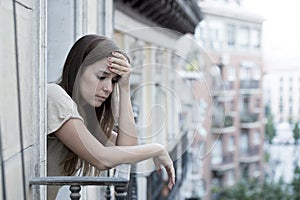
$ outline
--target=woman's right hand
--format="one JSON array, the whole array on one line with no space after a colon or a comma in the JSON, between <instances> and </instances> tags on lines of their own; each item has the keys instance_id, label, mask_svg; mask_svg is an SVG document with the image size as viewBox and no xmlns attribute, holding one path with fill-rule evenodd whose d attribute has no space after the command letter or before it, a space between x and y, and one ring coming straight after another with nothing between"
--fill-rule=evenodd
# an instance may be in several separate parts
<instances>
[{"instance_id":1,"label":"woman's right hand","mask_svg":"<svg viewBox=\"0 0 300 200\"><path fill-rule=\"evenodd\" d=\"M168 185L169 189L173 189L172 188L175 183L175 172L173 164L173 162L170 157L168 153L165 148L163 148L160 155L157 156L153 158L154 163L159 174L162 170L161 168L162 166L165 168L168 175L168 179L169 181Z\"/></svg>"}]
</instances>

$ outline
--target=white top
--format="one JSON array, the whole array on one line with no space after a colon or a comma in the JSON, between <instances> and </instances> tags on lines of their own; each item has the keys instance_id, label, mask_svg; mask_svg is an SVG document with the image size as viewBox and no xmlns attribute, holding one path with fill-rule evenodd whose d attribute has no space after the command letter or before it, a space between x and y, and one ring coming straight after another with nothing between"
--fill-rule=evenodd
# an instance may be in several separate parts
<instances>
[{"instance_id":1,"label":"white top","mask_svg":"<svg viewBox=\"0 0 300 200\"><path fill-rule=\"evenodd\" d=\"M66 92L62 87L56 84L48 84L47 87L47 172L48 176L55 176L64 175L63 166L61 163L68 152L68 150L59 140L53 133L59 129L66 121L72 118L79 119L83 121L83 119L78 112L76 103L73 100Z\"/></svg>"}]
</instances>

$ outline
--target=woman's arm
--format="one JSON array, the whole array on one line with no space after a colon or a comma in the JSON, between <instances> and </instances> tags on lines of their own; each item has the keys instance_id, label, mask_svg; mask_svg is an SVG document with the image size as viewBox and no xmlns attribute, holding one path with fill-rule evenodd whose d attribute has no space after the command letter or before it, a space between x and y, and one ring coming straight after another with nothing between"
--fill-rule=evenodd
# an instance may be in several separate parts
<instances>
[{"instance_id":1,"label":"woman's arm","mask_svg":"<svg viewBox=\"0 0 300 200\"><path fill-rule=\"evenodd\" d=\"M110 70L115 73L121 76L120 80L118 81L120 98L119 107L119 119L118 123L119 127L119 130L116 142L116 145L127 146L138 145L136 126L135 125L133 113L130 96L130 83L129 85L130 73L131 67L124 55L116 52L112 54L115 56L111 58L110 62L112 62Z\"/></svg>"},{"instance_id":2,"label":"woman's arm","mask_svg":"<svg viewBox=\"0 0 300 200\"><path fill-rule=\"evenodd\" d=\"M129 146L136 145L138 144L137 133L135 124L134 119L132 107L130 97L130 90L128 85L128 88L119 86L119 91L120 95L119 110L119 123L118 121L119 126L119 130L116 145L122 145Z\"/></svg>"},{"instance_id":3,"label":"woman's arm","mask_svg":"<svg viewBox=\"0 0 300 200\"><path fill-rule=\"evenodd\" d=\"M175 173L172 161L169 156L167 152L163 146L159 144L151 144L135 146L111 146L105 147L93 137L91 133L87 129L81 120L77 119L70 119L57 131L55 133L59 140L69 148L82 159L86 160L88 162L100 170L104 170L108 168L111 168L120 164L131 164L151 158L153 158L157 169L160 170L161 164L165 167L169 176L169 187L173 186L175 182Z\"/></svg>"}]
</instances>

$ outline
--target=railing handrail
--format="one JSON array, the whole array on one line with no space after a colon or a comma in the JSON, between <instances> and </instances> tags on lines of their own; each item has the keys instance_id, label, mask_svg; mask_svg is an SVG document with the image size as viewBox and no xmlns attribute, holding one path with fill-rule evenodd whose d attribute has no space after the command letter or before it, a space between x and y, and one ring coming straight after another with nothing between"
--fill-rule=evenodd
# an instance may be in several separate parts
<instances>
[{"instance_id":1,"label":"railing handrail","mask_svg":"<svg viewBox=\"0 0 300 200\"><path fill-rule=\"evenodd\" d=\"M95 185L100 186L107 186L106 195L107 199L111 199L110 191L109 187L113 185L115 188L115 200L125 200L127 197L127 190L128 184L130 180L130 173L131 165L127 164L123 164L116 167L115 173L113 177L93 176L58 176L36 177L32 177L29 181L29 186L36 185L70 185L70 189L71 193L70 198L73 200L79 200L81 196L80 194L81 186Z\"/></svg>"},{"instance_id":2,"label":"railing handrail","mask_svg":"<svg viewBox=\"0 0 300 200\"><path fill-rule=\"evenodd\" d=\"M49 176L47 177L32 177L29 181L29 185L80 185L84 186L91 185L97 185L101 186L114 185L122 185L127 184L129 180L124 178L108 177L101 177L81 176Z\"/></svg>"}]
</instances>

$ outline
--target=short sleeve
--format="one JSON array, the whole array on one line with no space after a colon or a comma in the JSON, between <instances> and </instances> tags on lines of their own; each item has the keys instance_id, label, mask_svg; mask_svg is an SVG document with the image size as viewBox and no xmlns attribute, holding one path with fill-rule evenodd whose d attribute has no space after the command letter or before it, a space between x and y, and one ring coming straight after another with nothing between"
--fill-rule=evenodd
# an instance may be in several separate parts
<instances>
[{"instance_id":1,"label":"short sleeve","mask_svg":"<svg viewBox=\"0 0 300 200\"><path fill-rule=\"evenodd\" d=\"M56 131L68 120L72 118L83 120L78 111L76 103L73 100L65 91L62 87L56 84L48 84L47 87L47 135L48 135Z\"/></svg>"}]
</instances>

